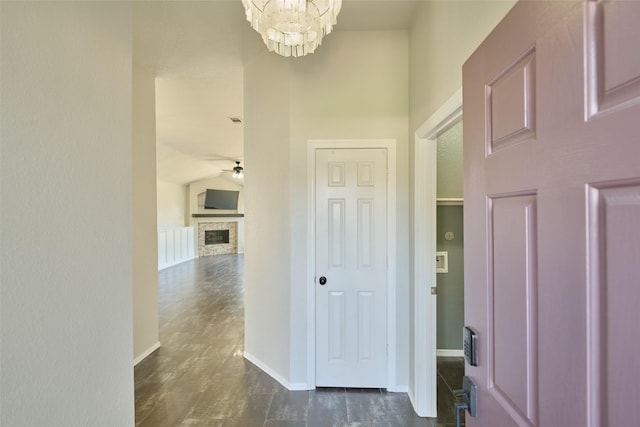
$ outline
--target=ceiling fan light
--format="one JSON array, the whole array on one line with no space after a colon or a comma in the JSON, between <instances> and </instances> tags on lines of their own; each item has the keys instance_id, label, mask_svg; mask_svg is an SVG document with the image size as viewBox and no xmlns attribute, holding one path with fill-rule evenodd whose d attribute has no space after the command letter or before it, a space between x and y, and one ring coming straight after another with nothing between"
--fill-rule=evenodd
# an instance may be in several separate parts
<instances>
[{"instance_id":1,"label":"ceiling fan light","mask_svg":"<svg viewBox=\"0 0 640 427\"><path fill-rule=\"evenodd\" d=\"M242 179L244 176L244 169L240 166L240 162L238 161L236 161L236 165L233 169L234 173L233 171L232 177L235 179Z\"/></svg>"}]
</instances>

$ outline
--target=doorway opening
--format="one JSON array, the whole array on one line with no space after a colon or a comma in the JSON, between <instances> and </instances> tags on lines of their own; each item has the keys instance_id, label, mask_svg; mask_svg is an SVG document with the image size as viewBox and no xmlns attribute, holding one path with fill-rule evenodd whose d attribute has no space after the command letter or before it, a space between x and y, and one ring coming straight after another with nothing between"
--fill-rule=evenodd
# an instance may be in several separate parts
<instances>
[{"instance_id":1,"label":"doorway opening","mask_svg":"<svg viewBox=\"0 0 640 427\"><path fill-rule=\"evenodd\" d=\"M436 223L436 252L437 322L437 357L463 357L462 348L461 332L464 325L464 270L463 247L463 191L462 120L458 120L453 126L437 136L436 143L437 156Z\"/></svg>"},{"instance_id":2,"label":"doorway opening","mask_svg":"<svg viewBox=\"0 0 640 427\"><path fill-rule=\"evenodd\" d=\"M437 182L438 139L462 120L462 89L460 89L415 132L414 169L414 243L412 297L412 318L413 326L411 360L413 369L410 385L409 395L415 410L421 416L437 417L437 383L438 379L437 364L437 305L437 280L436 265L437 247L436 243L437 231L437 201L438 197Z\"/></svg>"},{"instance_id":3,"label":"doorway opening","mask_svg":"<svg viewBox=\"0 0 640 427\"><path fill-rule=\"evenodd\" d=\"M455 412L451 410L459 400L452 391L462 387L462 378L464 374L464 365L462 336L461 332L464 326L464 272L463 191L462 119L438 136L436 141L437 159L436 218L436 248L437 328L436 337L437 375L437 395L438 421L444 423L455 422Z\"/></svg>"}]
</instances>

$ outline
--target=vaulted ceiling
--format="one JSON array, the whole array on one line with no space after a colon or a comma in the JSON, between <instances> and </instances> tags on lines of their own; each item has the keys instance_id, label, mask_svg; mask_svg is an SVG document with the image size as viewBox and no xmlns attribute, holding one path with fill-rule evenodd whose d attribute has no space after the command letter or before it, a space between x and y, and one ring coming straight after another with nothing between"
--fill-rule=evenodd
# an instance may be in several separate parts
<instances>
[{"instance_id":1,"label":"vaulted ceiling","mask_svg":"<svg viewBox=\"0 0 640 427\"><path fill-rule=\"evenodd\" d=\"M245 18L241 0L175 1L134 1L134 63L156 76L156 114L157 174L159 180L183 184L207 177L223 174L243 159L242 124L234 123L229 118L242 118L243 106L243 65L246 60L266 50L258 34L252 30ZM419 0L345 0L334 31L382 30L408 29L415 8Z\"/></svg>"}]
</instances>

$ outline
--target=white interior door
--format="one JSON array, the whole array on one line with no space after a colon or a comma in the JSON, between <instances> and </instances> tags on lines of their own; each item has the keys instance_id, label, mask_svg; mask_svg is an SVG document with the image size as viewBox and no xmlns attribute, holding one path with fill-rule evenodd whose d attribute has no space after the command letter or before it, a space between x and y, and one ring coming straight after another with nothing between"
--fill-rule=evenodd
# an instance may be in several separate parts
<instances>
[{"instance_id":1,"label":"white interior door","mask_svg":"<svg viewBox=\"0 0 640 427\"><path fill-rule=\"evenodd\" d=\"M316 230L315 290L316 294L316 385L337 387L386 387L387 369L387 150L382 148L369 149L317 149L315 166Z\"/></svg>"},{"instance_id":2,"label":"white interior door","mask_svg":"<svg viewBox=\"0 0 640 427\"><path fill-rule=\"evenodd\" d=\"M466 373L478 386L478 417L466 417L468 426L571 426L606 427L638 425L638 416L627 408L637 407L638 365L640 350L637 327L640 298L640 86L640 1L525 1L519 2L464 65L465 263L465 323L478 331L478 367L466 365Z\"/></svg>"}]
</instances>

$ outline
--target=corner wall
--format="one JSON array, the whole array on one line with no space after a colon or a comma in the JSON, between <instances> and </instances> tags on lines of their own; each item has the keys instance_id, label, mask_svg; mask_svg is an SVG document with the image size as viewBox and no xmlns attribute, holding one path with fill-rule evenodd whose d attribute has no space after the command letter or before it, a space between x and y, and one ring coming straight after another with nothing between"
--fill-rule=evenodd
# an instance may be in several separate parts
<instances>
[{"instance_id":1,"label":"corner wall","mask_svg":"<svg viewBox=\"0 0 640 427\"><path fill-rule=\"evenodd\" d=\"M134 362L138 362L159 346L158 293L158 255L156 171L155 90L154 76L134 65L133 72L133 146L132 152L133 169L133 225L132 229L133 243L133 288Z\"/></svg>"},{"instance_id":2,"label":"corner wall","mask_svg":"<svg viewBox=\"0 0 640 427\"><path fill-rule=\"evenodd\" d=\"M0 264L0 371L0 426L134 426L132 283L132 19L130 2L4 2L0 3L2 61L0 65L1 132L0 183L2 202Z\"/></svg>"},{"instance_id":3,"label":"corner wall","mask_svg":"<svg viewBox=\"0 0 640 427\"><path fill-rule=\"evenodd\" d=\"M309 382L307 343L309 339L307 299L313 288L313 272L308 270L308 191L307 146L310 139L395 139L397 146L397 225L397 293L397 358L396 386L404 387L408 380L409 277L408 272L408 134L409 93L408 80L408 33L404 31L356 31L331 33L314 54L302 58L288 59L266 52L245 67L245 158L247 173L245 180L246 247L245 262L246 352L264 365L265 370L293 388L314 387Z\"/></svg>"},{"instance_id":4,"label":"corner wall","mask_svg":"<svg viewBox=\"0 0 640 427\"><path fill-rule=\"evenodd\" d=\"M245 208L245 352L248 359L255 363L286 386L291 386L290 364L291 336L290 314L291 304L290 292L291 240L289 141L289 61L274 54L265 52L245 66L244 95L244 122L245 184L244 188Z\"/></svg>"}]
</instances>

